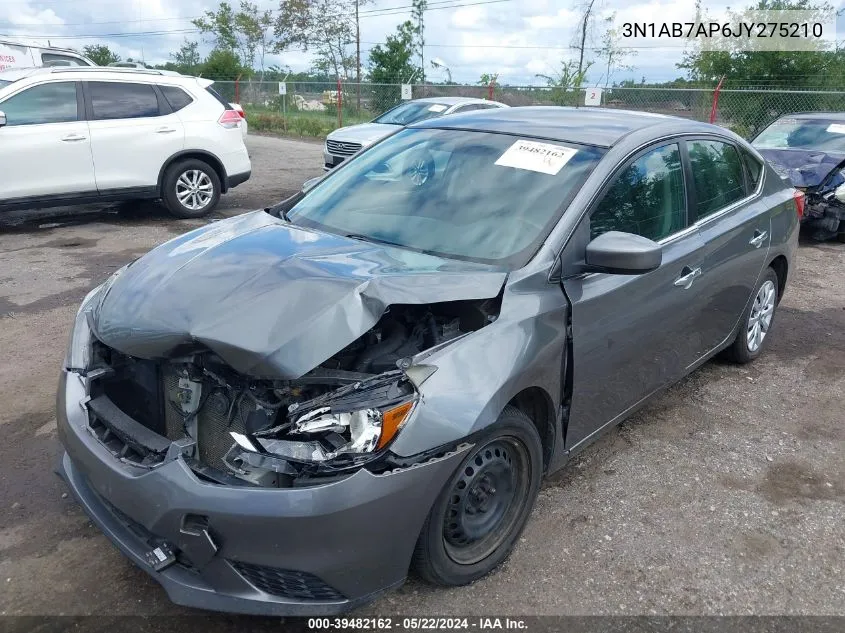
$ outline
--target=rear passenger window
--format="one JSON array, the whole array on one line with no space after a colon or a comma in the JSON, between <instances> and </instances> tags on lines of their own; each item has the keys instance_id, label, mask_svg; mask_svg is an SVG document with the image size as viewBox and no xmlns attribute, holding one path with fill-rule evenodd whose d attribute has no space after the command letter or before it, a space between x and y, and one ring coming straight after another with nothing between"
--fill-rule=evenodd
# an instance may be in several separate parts
<instances>
[{"instance_id":1,"label":"rear passenger window","mask_svg":"<svg viewBox=\"0 0 845 633\"><path fill-rule=\"evenodd\" d=\"M698 219L704 218L724 208L746 196L742 164L737 150L732 144L716 141L688 141L688 149L696 193L696 210Z\"/></svg>"},{"instance_id":2,"label":"rear passenger window","mask_svg":"<svg viewBox=\"0 0 845 633\"><path fill-rule=\"evenodd\" d=\"M590 218L591 239L611 230L632 233L657 241L686 228L686 207L684 183L679 147L676 143L651 150L634 161L619 174Z\"/></svg>"},{"instance_id":3,"label":"rear passenger window","mask_svg":"<svg viewBox=\"0 0 845 633\"><path fill-rule=\"evenodd\" d=\"M119 82L89 82L89 87L93 109L93 119L98 120L125 119L153 117L159 116L159 107L155 91L151 85Z\"/></svg>"},{"instance_id":4,"label":"rear passenger window","mask_svg":"<svg viewBox=\"0 0 845 633\"><path fill-rule=\"evenodd\" d=\"M160 86L159 87L174 112L181 110L193 101L192 97L180 88L173 86Z\"/></svg>"}]
</instances>

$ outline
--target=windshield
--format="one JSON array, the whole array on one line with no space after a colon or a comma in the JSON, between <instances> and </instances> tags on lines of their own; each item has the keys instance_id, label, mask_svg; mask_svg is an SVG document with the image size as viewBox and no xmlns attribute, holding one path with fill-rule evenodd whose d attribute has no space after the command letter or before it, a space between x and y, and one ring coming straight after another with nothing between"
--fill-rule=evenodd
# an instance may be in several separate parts
<instances>
[{"instance_id":1,"label":"windshield","mask_svg":"<svg viewBox=\"0 0 845 633\"><path fill-rule=\"evenodd\" d=\"M751 144L755 147L761 149L787 149L794 148L845 152L845 121L836 122L832 120L783 118L775 122L758 135Z\"/></svg>"},{"instance_id":2,"label":"windshield","mask_svg":"<svg viewBox=\"0 0 845 633\"><path fill-rule=\"evenodd\" d=\"M358 155L313 188L287 214L292 223L366 240L384 242L431 254L517 268L527 263L547 236L567 205L604 154L604 149L520 138L512 135L465 131L410 128L402 131Z\"/></svg>"},{"instance_id":3,"label":"windshield","mask_svg":"<svg viewBox=\"0 0 845 633\"><path fill-rule=\"evenodd\" d=\"M4 80L0 79L0 88L2 88L11 84L12 82L8 80Z\"/></svg>"},{"instance_id":4,"label":"windshield","mask_svg":"<svg viewBox=\"0 0 845 633\"><path fill-rule=\"evenodd\" d=\"M411 101L399 105L378 117L373 122L378 123L404 126L442 115L449 107L447 104L443 104L427 102Z\"/></svg>"}]
</instances>

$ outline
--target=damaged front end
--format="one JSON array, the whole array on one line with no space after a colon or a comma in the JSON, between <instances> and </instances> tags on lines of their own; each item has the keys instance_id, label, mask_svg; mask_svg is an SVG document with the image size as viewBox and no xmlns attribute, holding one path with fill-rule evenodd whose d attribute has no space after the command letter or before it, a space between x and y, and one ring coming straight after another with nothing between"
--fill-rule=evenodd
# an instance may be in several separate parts
<instances>
[{"instance_id":1,"label":"damaged front end","mask_svg":"<svg viewBox=\"0 0 845 633\"><path fill-rule=\"evenodd\" d=\"M819 242L837 238L845 242L845 176L842 172L838 171L833 174L818 188L808 189L804 191L806 201L802 223L810 232L811 237Z\"/></svg>"},{"instance_id":2,"label":"damaged front end","mask_svg":"<svg viewBox=\"0 0 845 633\"><path fill-rule=\"evenodd\" d=\"M197 349L165 359L147 359L127 354L101 343L93 336L84 304L72 338L68 369L86 374L90 380L89 418L91 431L119 458L150 469L179 456L200 477L213 483L281 488L307 486L348 475L364 466L377 473L395 466L389 444L413 416L420 399L418 386L436 369L413 362L420 353L451 342L496 320L500 299L445 302L425 305L390 305L372 329L307 373L291 379L247 375L234 370L213 350Z\"/></svg>"}]
</instances>

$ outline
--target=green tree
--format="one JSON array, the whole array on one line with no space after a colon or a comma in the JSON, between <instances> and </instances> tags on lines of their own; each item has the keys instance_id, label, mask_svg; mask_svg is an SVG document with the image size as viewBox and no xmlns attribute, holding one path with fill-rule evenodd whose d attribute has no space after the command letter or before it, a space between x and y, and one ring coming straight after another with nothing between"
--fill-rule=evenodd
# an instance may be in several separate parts
<instances>
[{"instance_id":1,"label":"green tree","mask_svg":"<svg viewBox=\"0 0 845 633\"><path fill-rule=\"evenodd\" d=\"M314 65L315 70L346 80L350 79L356 67L356 54L349 50L349 45L355 42L356 26L354 0L281 0L275 23L276 52L280 52L291 43L297 43L307 50L313 50L316 54Z\"/></svg>"},{"instance_id":2,"label":"green tree","mask_svg":"<svg viewBox=\"0 0 845 633\"><path fill-rule=\"evenodd\" d=\"M176 53L170 54L173 61L174 70L184 74L193 75L198 72L201 64L201 59L198 48L198 42L186 40Z\"/></svg>"},{"instance_id":3,"label":"green tree","mask_svg":"<svg viewBox=\"0 0 845 633\"><path fill-rule=\"evenodd\" d=\"M414 26L415 40L415 47L419 55L420 82L425 85L425 60L424 56L425 38L424 14L428 7L428 0L412 0L412 16L411 21Z\"/></svg>"},{"instance_id":4,"label":"green tree","mask_svg":"<svg viewBox=\"0 0 845 633\"><path fill-rule=\"evenodd\" d=\"M205 77L221 81L234 81L247 70L243 66L237 54L230 50L218 49L213 49L201 66L201 74Z\"/></svg>"},{"instance_id":5,"label":"green tree","mask_svg":"<svg viewBox=\"0 0 845 633\"><path fill-rule=\"evenodd\" d=\"M372 48L369 54L369 80L376 84L386 84L409 83L419 70L414 64L414 26L412 22L406 21L398 26L395 34L388 35L384 44L379 44ZM372 109L382 112L397 104L401 98L394 86L377 85L373 87L373 102Z\"/></svg>"},{"instance_id":6,"label":"green tree","mask_svg":"<svg viewBox=\"0 0 845 633\"><path fill-rule=\"evenodd\" d=\"M239 8L235 9L228 1L221 2L216 11L206 11L202 17L191 21L203 34L209 35L216 49L235 53L245 68L253 69L257 62L263 74L265 57L268 51L275 49L274 32L275 19L272 11L268 9L260 10L256 4L247 0L241 0Z\"/></svg>"},{"instance_id":7,"label":"green tree","mask_svg":"<svg viewBox=\"0 0 845 633\"><path fill-rule=\"evenodd\" d=\"M551 91L551 100L556 105L575 105L579 104L581 88L587 73L592 65L592 62L578 62L572 60L561 62L560 70L554 75L537 74L536 77L545 79ZM579 63L584 66L579 70Z\"/></svg>"},{"instance_id":8,"label":"green tree","mask_svg":"<svg viewBox=\"0 0 845 633\"><path fill-rule=\"evenodd\" d=\"M845 49L826 50L823 42L817 44L816 50L794 51L749 50L748 42L728 37L713 50L703 50L700 46L686 53L678 67L687 71L690 80L712 86L725 76L725 87L782 88L792 90L830 88L839 88L845 71ZM826 108L839 109L835 104L828 105L816 95L796 94L789 99L772 100L764 91L733 92L721 95L719 106L719 119L742 135L750 135L785 112ZM747 19L746 11L797 10L810 11L818 15L820 23L834 8L828 3L811 0L760 0L743 10L727 12L734 22ZM697 20L707 20L707 14L697 2Z\"/></svg>"},{"instance_id":9,"label":"green tree","mask_svg":"<svg viewBox=\"0 0 845 633\"><path fill-rule=\"evenodd\" d=\"M615 26L615 21L616 13L614 12L605 19L605 31L601 40L601 47L597 52L597 56L604 61L605 68L603 72L604 86L606 89L611 83L614 72L619 70L626 71L634 70L632 65L625 63L626 58L636 56L637 52L633 49L619 46L620 36L619 30Z\"/></svg>"},{"instance_id":10,"label":"green tree","mask_svg":"<svg viewBox=\"0 0 845 633\"><path fill-rule=\"evenodd\" d=\"M121 58L118 54L114 53L107 45L86 45L82 50L84 55L100 66L107 66L111 63L120 62Z\"/></svg>"}]
</instances>

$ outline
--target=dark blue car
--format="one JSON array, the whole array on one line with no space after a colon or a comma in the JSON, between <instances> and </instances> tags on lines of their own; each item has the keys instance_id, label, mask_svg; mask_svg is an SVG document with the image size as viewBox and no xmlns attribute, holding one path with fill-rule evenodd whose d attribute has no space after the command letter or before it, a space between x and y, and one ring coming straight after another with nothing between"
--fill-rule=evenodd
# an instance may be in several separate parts
<instances>
[{"instance_id":1,"label":"dark blue car","mask_svg":"<svg viewBox=\"0 0 845 633\"><path fill-rule=\"evenodd\" d=\"M752 145L761 153L780 175L789 179L795 187L804 192L806 201L804 212L803 223L811 232L812 237L818 240L837 238L845 243L845 113L800 113L786 115L777 120L765 129L752 141Z\"/></svg>"}]
</instances>

